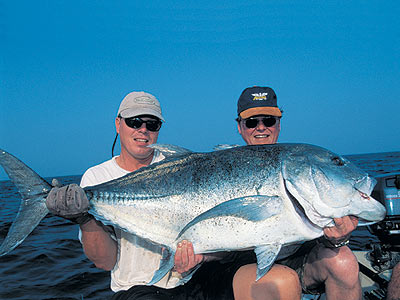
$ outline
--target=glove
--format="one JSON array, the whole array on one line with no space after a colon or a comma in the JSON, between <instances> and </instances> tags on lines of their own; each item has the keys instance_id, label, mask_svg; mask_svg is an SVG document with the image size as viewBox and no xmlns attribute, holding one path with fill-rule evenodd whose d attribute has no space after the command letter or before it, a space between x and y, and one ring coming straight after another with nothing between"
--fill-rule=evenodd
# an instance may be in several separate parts
<instances>
[{"instance_id":1,"label":"glove","mask_svg":"<svg viewBox=\"0 0 400 300\"><path fill-rule=\"evenodd\" d=\"M89 202L87 198L83 189L76 184L71 184L64 186L60 187L57 180L53 180L52 184L54 186L51 190L46 199L46 205L50 212L58 216L62 217L80 225L84 224L94 218L89 213L88 215Z\"/></svg>"}]
</instances>

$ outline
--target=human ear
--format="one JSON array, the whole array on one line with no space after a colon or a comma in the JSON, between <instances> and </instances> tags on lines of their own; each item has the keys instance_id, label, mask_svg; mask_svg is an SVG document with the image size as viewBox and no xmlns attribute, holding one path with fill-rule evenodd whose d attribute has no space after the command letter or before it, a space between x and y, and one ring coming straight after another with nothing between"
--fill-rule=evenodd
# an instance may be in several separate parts
<instances>
[{"instance_id":1,"label":"human ear","mask_svg":"<svg viewBox=\"0 0 400 300\"><path fill-rule=\"evenodd\" d=\"M120 125L121 119L122 118L117 117L115 120L116 132L119 134Z\"/></svg>"}]
</instances>

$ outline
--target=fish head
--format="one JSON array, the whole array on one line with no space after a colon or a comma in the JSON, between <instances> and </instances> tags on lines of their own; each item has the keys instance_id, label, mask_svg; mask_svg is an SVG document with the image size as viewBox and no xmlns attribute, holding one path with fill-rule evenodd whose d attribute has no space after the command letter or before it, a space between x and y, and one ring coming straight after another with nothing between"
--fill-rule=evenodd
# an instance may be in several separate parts
<instances>
[{"instance_id":1,"label":"fish head","mask_svg":"<svg viewBox=\"0 0 400 300\"><path fill-rule=\"evenodd\" d=\"M333 218L337 218L352 215L359 217L360 225L364 225L380 221L385 217L386 211L383 205L370 196L373 189L376 183L375 179L371 177L365 172L361 170L345 158L320 147L308 145L298 145L282 159L282 173L286 189L290 196L295 198L303 208L305 213L311 222L321 227L333 225Z\"/></svg>"}]
</instances>

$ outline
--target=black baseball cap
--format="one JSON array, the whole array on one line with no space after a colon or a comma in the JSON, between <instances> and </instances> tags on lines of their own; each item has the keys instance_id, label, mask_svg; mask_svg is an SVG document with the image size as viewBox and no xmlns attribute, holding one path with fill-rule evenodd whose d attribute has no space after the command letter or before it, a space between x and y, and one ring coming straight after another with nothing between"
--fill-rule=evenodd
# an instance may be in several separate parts
<instances>
[{"instance_id":1,"label":"black baseball cap","mask_svg":"<svg viewBox=\"0 0 400 300\"><path fill-rule=\"evenodd\" d=\"M282 112L277 106L277 97L273 89L268 87L264 87L254 86L245 89L241 94L238 101L237 108L238 116L243 119L249 118L249 117L257 115L269 115L278 117L282 117Z\"/></svg>"}]
</instances>

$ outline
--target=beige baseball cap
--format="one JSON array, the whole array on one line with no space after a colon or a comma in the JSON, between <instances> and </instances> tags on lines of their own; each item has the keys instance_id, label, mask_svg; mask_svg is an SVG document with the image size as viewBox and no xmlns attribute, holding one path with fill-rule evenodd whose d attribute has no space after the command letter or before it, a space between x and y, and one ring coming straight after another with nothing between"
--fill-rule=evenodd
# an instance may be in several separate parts
<instances>
[{"instance_id":1,"label":"beige baseball cap","mask_svg":"<svg viewBox=\"0 0 400 300\"><path fill-rule=\"evenodd\" d=\"M128 118L137 116L142 115L151 115L156 117L160 119L165 122L165 121L162 115L161 108L160 104L156 97L146 92L141 91L139 92L132 92L126 95L122 101L118 110L118 114L117 115L123 118Z\"/></svg>"}]
</instances>

